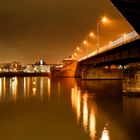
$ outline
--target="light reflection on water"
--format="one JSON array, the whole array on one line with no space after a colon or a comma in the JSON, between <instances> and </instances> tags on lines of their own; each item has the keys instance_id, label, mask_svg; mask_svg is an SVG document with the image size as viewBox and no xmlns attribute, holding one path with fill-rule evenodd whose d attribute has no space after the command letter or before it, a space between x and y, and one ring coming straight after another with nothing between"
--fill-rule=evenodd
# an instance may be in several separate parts
<instances>
[{"instance_id":1,"label":"light reflection on water","mask_svg":"<svg viewBox=\"0 0 140 140\"><path fill-rule=\"evenodd\" d=\"M48 139L52 140L56 139L65 140L65 139L70 140L72 139L79 140L135 140L139 138L139 133L140 125L139 121L140 115L140 98L134 98L122 97L121 93L122 91L122 85L121 81L109 80L83 81L72 79L52 79L45 77L24 77L16 78L18 77L6 78L4 77L0 79L0 125L0 139L6 139L4 140L13 139L28 139ZM5 134L10 129L9 136ZM12 133L17 130L19 131L14 135ZM13 102L14 104L10 103Z\"/></svg>"},{"instance_id":2,"label":"light reflection on water","mask_svg":"<svg viewBox=\"0 0 140 140\"><path fill-rule=\"evenodd\" d=\"M76 114L78 124L82 124L83 128L84 128L85 132L89 134L91 140L97 139L96 138L96 119L95 114L96 108L94 104L95 103L91 104L87 103L89 102L89 97L91 100L91 96L88 95L88 93L84 93L81 97L81 90L77 87L74 88L72 88L71 93L71 99L72 107ZM107 140L111 139L109 137L109 131L108 131L106 126L105 126L102 131L101 137L100 140ZM81 123L80 121L81 119Z\"/></svg>"},{"instance_id":3,"label":"light reflection on water","mask_svg":"<svg viewBox=\"0 0 140 140\"><path fill-rule=\"evenodd\" d=\"M89 132L91 139L94 139L96 134L96 120L95 116L94 111L95 110L91 109L89 120Z\"/></svg>"},{"instance_id":4,"label":"light reflection on water","mask_svg":"<svg viewBox=\"0 0 140 140\"><path fill-rule=\"evenodd\" d=\"M16 101L18 96L19 96L19 98L25 97L24 98L32 96L36 96L38 93L40 96L41 100L43 100L44 88L45 90L47 86L47 93L49 98L50 98L51 86L50 82L51 84L51 82L49 78L47 78L27 77L20 78L14 77L8 78L2 77L4 78L0 78L0 95L1 101L4 101L8 99Z\"/></svg>"},{"instance_id":5,"label":"light reflection on water","mask_svg":"<svg viewBox=\"0 0 140 140\"><path fill-rule=\"evenodd\" d=\"M48 78L47 82L48 92L48 96L50 100L51 92L51 82L50 78Z\"/></svg>"},{"instance_id":6,"label":"light reflection on water","mask_svg":"<svg viewBox=\"0 0 140 140\"><path fill-rule=\"evenodd\" d=\"M109 132L106 127L103 129L102 135L100 140L109 140L110 139L109 136Z\"/></svg>"},{"instance_id":7,"label":"light reflection on water","mask_svg":"<svg viewBox=\"0 0 140 140\"><path fill-rule=\"evenodd\" d=\"M78 125L82 125L83 128L90 138L90 140L97 140L95 139L104 140L113 140L117 139L122 140L133 140L138 139L138 136L134 133L137 133L134 129L130 128L130 125L135 124L134 126L139 129L140 125L137 125L138 119L139 116L140 118L140 109L138 109L140 105L140 98L133 98L123 97L122 94L122 86L121 81L111 81L113 80L107 81L98 80L96 81L84 81L78 82L74 88L72 88L71 93L71 99L72 107L76 115L77 121L78 121ZM130 112L133 112L132 115ZM130 121L125 121L128 120ZM129 115L128 114L129 111Z\"/></svg>"},{"instance_id":8,"label":"light reflection on water","mask_svg":"<svg viewBox=\"0 0 140 140\"><path fill-rule=\"evenodd\" d=\"M83 97L83 124L85 131L88 131L88 110L87 101L87 97L86 93Z\"/></svg>"}]
</instances>

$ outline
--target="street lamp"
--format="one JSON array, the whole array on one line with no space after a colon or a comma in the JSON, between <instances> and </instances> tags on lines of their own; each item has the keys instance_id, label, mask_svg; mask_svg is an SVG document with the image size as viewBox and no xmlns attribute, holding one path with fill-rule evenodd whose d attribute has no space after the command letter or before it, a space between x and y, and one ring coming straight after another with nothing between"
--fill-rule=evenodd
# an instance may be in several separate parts
<instances>
[{"instance_id":1,"label":"street lamp","mask_svg":"<svg viewBox=\"0 0 140 140\"><path fill-rule=\"evenodd\" d=\"M87 43L86 39L85 41L84 39L83 44L86 45Z\"/></svg>"},{"instance_id":2,"label":"street lamp","mask_svg":"<svg viewBox=\"0 0 140 140\"><path fill-rule=\"evenodd\" d=\"M100 46L99 33L99 24L102 23L107 23L108 22L108 18L104 16L97 24L97 52L98 54L98 50Z\"/></svg>"},{"instance_id":3,"label":"street lamp","mask_svg":"<svg viewBox=\"0 0 140 140\"><path fill-rule=\"evenodd\" d=\"M74 53L72 56L72 60L75 60L76 58L77 53Z\"/></svg>"},{"instance_id":4,"label":"street lamp","mask_svg":"<svg viewBox=\"0 0 140 140\"><path fill-rule=\"evenodd\" d=\"M80 48L78 47L75 49L80 50Z\"/></svg>"},{"instance_id":5,"label":"street lamp","mask_svg":"<svg viewBox=\"0 0 140 140\"><path fill-rule=\"evenodd\" d=\"M74 56L77 60L77 53L75 51Z\"/></svg>"},{"instance_id":6,"label":"street lamp","mask_svg":"<svg viewBox=\"0 0 140 140\"><path fill-rule=\"evenodd\" d=\"M93 38L95 37L95 34L92 32L90 32L89 36Z\"/></svg>"},{"instance_id":7,"label":"street lamp","mask_svg":"<svg viewBox=\"0 0 140 140\"><path fill-rule=\"evenodd\" d=\"M108 22L108 18L104 16L104 17L100 20L104 23Z\"/></svg>"},{"instance_id":8,"label":"street lamp","mask_svg":"<svg viewBox=\"0 0 140 140\"><path fill-rule=\"evenodd\" d=\"M86 48L85 55L87 55L88 47L87 49L88 45L87 47L88 42L85 40L84 39L83 43Z\"/></svg>"},{"instance_id":9,"label":"street lamp","mask_svg":"<svg viewBox=\"0 0 140 140\"><path fill-rule=\"evenodd\" d=\"M76 48L77 54L79 51L79 58L83 57L82 56L82 53L80 48L78 47Z\"/></svg>"},{"instance_id":10,"label":"street lamp","mask_svg":"<svg viewBox=\"0 0 140 140\"><path fill-rule=\"evenodd\" d=\"M74 59L74 55L70 56L73 58L71 59Z\"/></svg>"}]
</instances>

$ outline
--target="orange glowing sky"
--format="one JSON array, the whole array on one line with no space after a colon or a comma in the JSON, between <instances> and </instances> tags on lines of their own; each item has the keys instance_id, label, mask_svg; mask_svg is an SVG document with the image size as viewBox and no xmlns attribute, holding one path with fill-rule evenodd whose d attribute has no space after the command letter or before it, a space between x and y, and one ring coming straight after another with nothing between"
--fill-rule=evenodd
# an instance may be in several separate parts
<instances>
[{"instance_id":1,"label":"orange glowing sky","mask_svg":"<svg viewBox=\"0 0 140 140\"><path fill-rule=\"evenodd\" d=\"M91 30L96 33L96 28L97 22L104 15L108 16L111 22L109 26L102 25L100 28L100 38L101 44L116 38L123 34L131 31L132 29L124 18L120 14L112 5L109 0L5 0L0 2L0 63L16 61L24 63L34 63L40 59L44 59L48 63L58 63L63 59L71 55L74 51L77 45L79 45L85 37Z\"/></svg>"}]
</instances>

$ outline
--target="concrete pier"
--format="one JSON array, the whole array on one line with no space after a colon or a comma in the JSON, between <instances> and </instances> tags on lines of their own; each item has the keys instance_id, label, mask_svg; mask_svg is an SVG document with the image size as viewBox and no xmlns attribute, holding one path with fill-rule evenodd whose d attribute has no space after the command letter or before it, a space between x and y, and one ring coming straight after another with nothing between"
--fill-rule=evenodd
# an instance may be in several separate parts
<instances>
[{"instance_id":1,"label":"concrete pier","mask_svg":"<svg viewBox=\"0 0 140 140\"><path fill-rule=\"evenodd\" d=\"M125 77L124 75L123 85L122 83L123 87L123 94L129 96L140 96L140 64L136 63L138 64L132 64L124 73Z\"/></svg>"}]
</instances>

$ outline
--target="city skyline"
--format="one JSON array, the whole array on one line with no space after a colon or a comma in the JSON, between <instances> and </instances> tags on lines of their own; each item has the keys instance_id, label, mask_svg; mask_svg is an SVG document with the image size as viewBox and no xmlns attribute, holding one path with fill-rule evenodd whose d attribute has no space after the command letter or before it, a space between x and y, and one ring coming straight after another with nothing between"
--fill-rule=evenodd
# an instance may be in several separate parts
<instances>
[{"instance_id":1,"label":"city skyline","mask_svg":"<svg viewBox=\"0 0 140 140\"><path fill-rule=\"evenodd\" d=\"M8 62L17 61L23 63L33 63L41 59L45 60L47 64L48 63L59 63L63 59L71 55L79 44L81 43L89 32L92 31L96 34L96 25L102 16L106 15L111 20L111 24L108 26L100 26L100 43L103 44L111 40L121 36L123 34L132 31L132 28L116 9L112 5L109 0L96 1L88 0L90 1L85 0L81 1L80 0L74 1L75 0L68 1L58 0L60 1L52 0L46 0L48 1L40 0L39 2L35 0L28 0L20 1L14 0L12 1L9 0L5 1L1 1L0 4L0 52L0 63L4 63ZM108 31L110 33L108 36Z\"/></svg>"}]
</instances>

